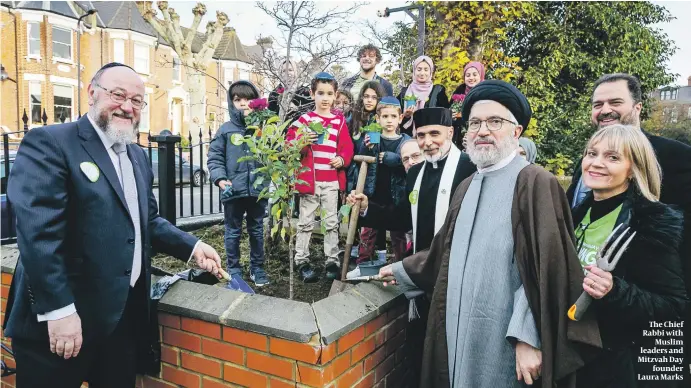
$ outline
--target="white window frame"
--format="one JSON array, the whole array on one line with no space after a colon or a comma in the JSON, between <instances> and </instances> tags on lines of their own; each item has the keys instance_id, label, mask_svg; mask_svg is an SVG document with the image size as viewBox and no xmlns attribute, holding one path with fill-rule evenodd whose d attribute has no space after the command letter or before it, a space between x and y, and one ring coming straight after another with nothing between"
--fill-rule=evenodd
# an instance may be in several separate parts
<instances>
[{"instance_id":1,"label":"white window frame","mask_svg":"<svg viewBox=\"0 0 691 388\"><path fill-rule=\"evenodd\" d=\"M691 119L691 106L688 107L687 118L690 119Z\"/></svg>"},{"instance_id":2,"label":"white window frame","mask_svg":"<svg viewBox=\"0 0 691 388\"><path fill-rule=\"evenodd\" d=\"M65 122L70 122L74 121L75 105L75 95L74 91L75 87L72 85L59 83L55 83L53 86L53 105L56 106L55 101L55 87L57 86L69 88L71 91L71 113L70 117L66 118ZM54 108L53 119L55 124L61 124L60 120L55 118L55 110Z\"/></svg>"},{"instance_id":3,"label":"white window frame","mask_svg":"<svg viewBox=\"0 0 691 388\"><path fill-rule=\"evenodd\" d=\"M676 100L678 95L678 89L673 89L670 94L671 94L671 100Z\"/></svg>"},{"instance_id":4,"label":"white window frame","mask_svg":"<svg viewBox=\"0 0 691 388\"><path fill-rule=\"evenodd\" d=\"M140 118L139 133L150 133L151 125L150 126L151 120L151 115L150 94L144 94L144 100L146 104L145 108L140 112Z\"/></svg>"},{"instance_id":5,"label":"white window frame","mask_svg":"<svg viewBox=\"0 0 691 388\"><path fill-rule=\"evenodd\" d=\"M133 66L136 72L145 75L150 75L150 47L149 45L137 42L134 42L134 53ZM142 59L137 56L137 48L146 48L146 69L139 68L138 63L138 59Z\"/></svg>"},{"instance_id":6,"label":"white window frame","mask_svg":"<svg viewBox=\"0 0 691 388\"><path fill-rule=\"evenodd\" d=\"M73 30L64 27L53 25L51 33L51 42L53 50L52 51L52 58L54 62L62 62L72 64L74 64L74 55L73 51L74 47L74 41ZM55 29L63 30L69 32L70 40L70 48L69 52L70 54L70 58L64 58L56 57L55 54L54 46L56 42L55 39L55 34L53 33ZM66 43L58 42L58 44L64 44Z\"/></svg>"},{"instance_id":7,"label":"white window frame","mask_svg":"<svg viewBox=\"0 0 691 388\"><path fill-rule=\"evenodd\" d=\"M177 56L173 56L172 78L172 82L181 84L182 82L182 65L180 60Z\"/></svg>"},{"instance_id":8,"label":"white window frame","mask_svg":"<svg viewBox=\"0 0 691 388\"><path fill-rule=\"evenodd\" d=\"M122 39L113 39L113 60L114 62L118 62L124 64L126 64L126 56L125 41ZM118 58L118 54L119 54L116 49L119 45L120 46L122 50L120 54L121 54L121 58Z\"/></svg>"},{"instance_id":9,"label":"white window frame","mask_svg":"<svg viewBox=\"0 0 691 388\"><path fill-rule=\"evenodd\" d=\"M41 117L43 112L43 97L44 99L42 88L42 82L36 81L31 81L28 83L29 87L29 94L28 96L29 100L28 102L30 110L29 111L29 121L28 123L30 128L36 127L38 126L42 126L43 124ZM32 101L32 86L37 86L39 94L41 98L39 113L39 118L38 122L33 122L33 108L35 104Z\"/></svg>"},{"instance_id":10,"label":"white window frame","mask_svg":"<svg viewBox=\"0 0 691 388\"><path fill-rule=\"evenodd\" d=\"M28 59L36 59L41 60L41 47L40 26L40 22L36 21L29 21L27 24L27 51L28 55L25 57ZM38 30L39 34L38 40L38 53L34 54L31 53L31 41L32 43L31 35L32 27L34 27Z\"/></svg>"},{"instance_id":11,"label":"white window frame","mask_svg":"<svg viewBox=\"0 0 691 388\"><path fill-rule=\"evenodd\" d=\"M224 67L224 78L227 84L229 85L236 81L234 77L235 77L235 69L230 67L226 67L225 69Z\"/></svg>"},{"instance_id":12,"label":"white window frame","mask_svg":"<svg viewBox=\"0 0 691 388\"><path fill-rule=\"evenodd\" d=\"M249 70L247 70L240 68L239 71L238 79L241 80L250 81L251 74ZM246 76L246 78L243 78L243 76Z\"/></svg>"}]
</instances>

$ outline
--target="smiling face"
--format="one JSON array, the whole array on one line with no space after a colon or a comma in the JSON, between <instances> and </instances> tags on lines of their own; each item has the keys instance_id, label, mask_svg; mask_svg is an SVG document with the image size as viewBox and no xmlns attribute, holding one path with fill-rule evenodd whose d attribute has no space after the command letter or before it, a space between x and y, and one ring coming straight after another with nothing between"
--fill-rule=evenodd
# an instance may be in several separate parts
<instances>
[{"instance_id":1,"label":"smiling face","mask_svg":"<svg viewBox=\"0 0 691 388\"><path fill-rule=\"evenodd\" d=\"M415 71L415 78L418 83L426 83L430 81L431 77L431 68L429 64L423 60L416 66Z\"/></svg>"},{"instance_id":2,"label":"smiling face","mask_svg":"<svg viewBox=\"0 0 691 388\"><path fill-rule=\"evenodd\" d=\"M334 87L331 83L323 82L318 82L316 86L316 90L311 93L313 99L315 103L315 110L318 114L325 115L330 114L331 109L335 101L336 95L336 91Z\"/></svg>"},{"instance_id":3,"label":"smiling face","mask_svg":"<svg viewBox=\"0 0 691 388\"><path fill-rule=\"evenodd\" d=\"M468 121L467 146L467 151L472 161L480 168L488 167L497 163L518 149L518 138L522 130L522 126L516 124L515 119L507 108L495 101L479 101L472 106ZM475 129L472 128L479 123L479 128Z\"/></svg>"},{"instance_id":4,"label":"smiling face","mask_svg":"<svg viewBox=\"0 0 691 388\"><path fill-rule=\"evenodd\" d=\"M466 86L471 87L471 88L475 86L481 81L480 79L480 75L479 71L475 68L471 67L466 70L466 71L464 75L464 82Z\"/></svg>"},{"instance_id":5,"label":"smiling face","mask_svg":"<svg viewBox=\"0 0 691 388\"><path fill-rule=\"evenodd\" d=\"M607 142L603 140L589 144L582 162L582 169L583 183L593 190L594 198L598 200L606 199L621 193L627 191L632 173L632 164L630 160L617 149Z\"/></svg>"},{"instance_id":6,"label":"smiling face","mask_svg":"<svg viewBox=\"0 0 691 388\"><path fill-rule=\"evenodd\" d=\"M394 106L385 106L378 109L377 121L384 129L384 133L390 135L395 134L403 118L400 111L400 107Z\"/></svg>"},{"instance_id":7,"label":"smiling face","mask_svg":"<svg viewBox=\"0 0 691 388\"><path fill-rule=\"evenodd\" d=\"M137 133L141 117L141 107L137 108L133 106L132 101L143 101L145 92L144 84L139 76L129 68L121 66L106 69L99 78L94 80L88 87L89 105L90 105L89 114L103 132L114 142L128 144L133 142ZM123 97L127 99L122 104L114 100Z\"/></svg>"},{"instance_id":8,"label":"smiling face","mask_svg":"<svg viewBox=\"0 0 691 388\"><path fill-rule=\"evenodd\" d=\"M360 56L359 61L362 71L368 72L374 69L378 63L377 54L373 49L366 51Z\"/></svg>"},{"instance_id":9,"label":"smiling face","mask_svg":"<svg viewBox=\"0 0 691 388\"><path fill-rule=\"evenodd\" d=\"M375 111L377 104L379 100L379 97L374 89L369 88L364 91L363 96L363 107L367 112L371 112Z\"/></svg>"},{"instance_id":10,"label":"smiling face","mask_svg":"<svg viewBox=\"0 0 691 388\"><path fill-rule=\"evenodd\" d=\"M428 125L426 126L416 128L415 136L419 147L423 152L426 161L432 163L438 161L448 153L452 143L453 127L450 127L438 125Z\"/></svg>"},{"instance_id":11,"label":"smiling face","mask_svg":"<svg viewBox=\"0 0 691 388\"><path fill-rule=\"evenodd\" d=\"M642 102L635 103L628 88L627 81L623 80L603 83L596 88L593 93L591 109L591 120L593 125L600 128L615 124L632 125L638 125L640 121L640 115L642 108Z\"/></svg>"}]
</instances>

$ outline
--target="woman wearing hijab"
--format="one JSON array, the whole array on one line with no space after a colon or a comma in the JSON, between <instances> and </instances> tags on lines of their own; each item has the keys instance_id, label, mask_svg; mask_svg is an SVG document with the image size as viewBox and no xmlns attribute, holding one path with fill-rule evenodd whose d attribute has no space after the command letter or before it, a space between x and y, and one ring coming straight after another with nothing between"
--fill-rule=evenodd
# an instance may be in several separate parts
<instances>
[{"instance_id":1,"label":"woman wearing hijab","mask_svg":"<svg viewBox=\"0 0 691 388\"><path fill-rule=\"evenodd\" d=\"M456 88L451 98L452 102L457 94L461 102L465 99L465 97L476 85L485 80L485 66L479 62L473 61L465 65L464 70L464 82ZM459 148L462 147L462 126L461 113L453 114L454 142Z\"/></svg>"},{"instance_id":2,"label":"woman wearing hijab","mask_svg":"<svg viewBox=\"0 0 691 388\"><path fill-rule=\"evenodd\" d=\"M398 100L401 102L404 118L401 127L401 132L412 136L413 128L412 114L416 110L424 108L437 107L450 108L450 103L447 95L444 86L437 84L433 84L434 63L430 57L424 55L417 58L413 63L413 79L409 86L402 89L398 96ZM405 101L406 96L415 96L417 99L415 106L405 109Z\"/></svg>"},{"instance_id":3,"label":"woman wearing hijab","mask_svg":"<svg viewBox=\"0 0 691 388\"><path fill-rule=\"evenodd\" d=\"M536 146L533 141L529 139L524 137L519 137L519 154L525 158L529 163L534 164L537 156L537 151Z\"/></svg>"}]
</instances>

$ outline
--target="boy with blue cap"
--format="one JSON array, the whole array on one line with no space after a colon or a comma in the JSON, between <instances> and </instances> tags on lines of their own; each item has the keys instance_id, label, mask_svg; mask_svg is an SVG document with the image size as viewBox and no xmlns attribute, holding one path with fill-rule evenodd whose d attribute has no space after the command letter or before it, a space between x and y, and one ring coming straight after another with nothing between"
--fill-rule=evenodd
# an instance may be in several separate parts
<instances>
[{"instance_id":1,"label":"boy with blue cap","mask_svg":"<svg viewBox=\"0 0 691 388\"><path fill-rule=\"evenodd\" d=\"M406 197L406 172L400 156L400 149L405 142L411 138L407 134L398 134L398 129L403 118L399 99L389 96L381 98L376 110L376 122L382 127L381 140L374 145L367 134L355 153L357 154L373 156L377 157L378 163L369 164L364 193L375 202L384 206L397 205ZM360 233L360 242L356 268L348 273L348 277L360 276L359 264L370 259L374 255L375 247L377 240L383 241L383 251L379 250L378 261L382 262L386 261L385 229L379 229L363 227ZM390 235L396 262L404 257L406 244L405 233L400 231L391 231Z\"/></svg>"}]
</instances>

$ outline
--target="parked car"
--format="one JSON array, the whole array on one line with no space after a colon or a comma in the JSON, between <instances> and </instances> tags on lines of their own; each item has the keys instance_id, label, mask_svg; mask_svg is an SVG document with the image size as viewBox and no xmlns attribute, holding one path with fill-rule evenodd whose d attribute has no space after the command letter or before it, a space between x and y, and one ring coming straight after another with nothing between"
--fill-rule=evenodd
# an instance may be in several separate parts
<instances>
[{"instance_id":1,"label":"parked car","mask_svg":"<svg viewBox=\"0 0 691 388\"><path fill-rule=\"evenodd\" d=\"M190 183L190 176L192 176L192 182L193 186L200 186L206 183L206 180L209 172L197 165L190 166L189 161L183 157L182 162L182 183ZM158 148L151 148L151 160L154 177L154 185L158 184L159 175L158 166ZM180 172L179 153L176 149L175 158L175 180L176 184L180 184ZM142 147L147 154L148 156L148 150L146 147Z\"/></svg>"},{"instance_id":2,"label":"parked car","mask_svg":"<svg viewBox=\"0 0 691 388\"><path fill-rule=\"evenodd\" d=\"M16 223L14 213L8 205L7 196L6 196L9 171L5 172L5 159L3 154L0 157L0 232L0 238L4 240L5 239L16 236ZM11 170L15 160L16 155L16 151L10 151L8 159L9 159L9 169Z\"/></svg>"}]
</instances>

